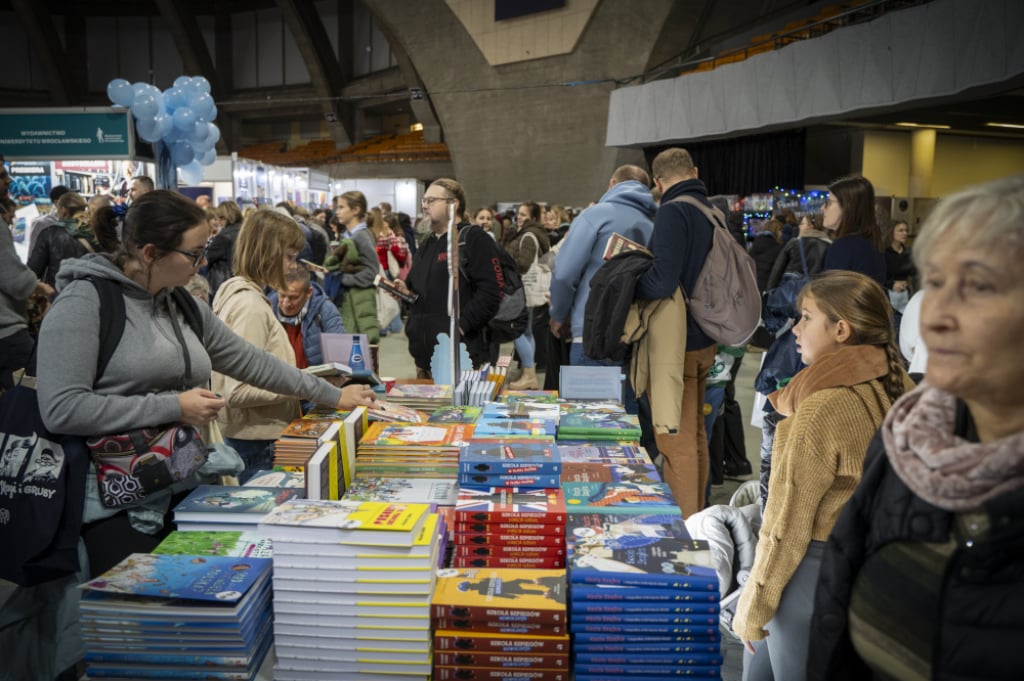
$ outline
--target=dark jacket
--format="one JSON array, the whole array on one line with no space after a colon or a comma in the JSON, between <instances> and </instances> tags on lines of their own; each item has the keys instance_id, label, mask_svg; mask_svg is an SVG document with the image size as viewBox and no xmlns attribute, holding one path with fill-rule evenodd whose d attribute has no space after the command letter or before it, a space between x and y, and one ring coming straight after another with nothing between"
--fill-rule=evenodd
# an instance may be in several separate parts
<instances>
[{"instance_id":1,"label":"dark jacket","mask_svg":"<svg viewBox=\"0 0 1024 681\"><path fill-rule=\"evenodd\" d=\"M782 249L782 245L770 232L763 232L755 237L751 244L749 253L756 266L756 277L759 291L762 293L766 290L769 277L776 259Z\"/></svg>"},{"instance_id":2,"label":"dark jacket","mask_svg":"<svg viewBox=\"0 0 1024 681\"><path fill-rule=\"evenodd\" d=\"M885 259L882 253L877 251L869 240L859 235L849 235L833 241L826 253L824 264L824 270L846 270L862 273L872 278L880 285L884 286L886 278L886 268Z\"/></svg>"},{"instance_id":3,"label":"dark jacket","mask_svg":"<svg viewBox=\"0 0 1024 681\"><path fill-rule=\"evenodd\" d=\"M937 635L933 642L933 679L944 681L1020 679L1024 668L1017 651L1024 622L1024 491L1020 487L983 505L991 522L991 535L968 546L960 543L947 566L938 609ZM816 594L811 633L808 680L863 681L873 677L852 646L847 625L851 591L865 560L891 541L945 542L950 538L955 515L931 505L911 492L891 467L879 434L868 448L862 479L832 532L824 556Z\"/></svg>"},{"instance_id":4,"label":"dark jacket","mask_svg":"<svg viewBox=\"0 0 1024 681\"><path fill-rule=\"evenodd\" d=\"M307 305L306 314L302 319L301 330L303 349L307 361L310 366L322 364L322 348L320 336L323 333L346 333L338 308L326 295L318 283L310 282L313 292ZM274 291L267 296L271 304L275 316L279 316L278 292Z\"/></svg>"},{"instance_id":5,"label":"dark jacket","mask_svg":"<svg viewBox=\"0 0 1024 681\"><path fill-rule=\"evenodd\" d=\"M657 213L649 247L655 256L651 267L637 280L636 298L657 299L671 297L680 284L688 299L692 296L696 280L709 254L713 239L713 226L696 206L672 200L685 194L691 195L709 206L706 187L698 178L679 182L666 190ZM716 344L699 326L688 311L686 351L696 351Z\"/></svg>"},{"instance_id":6,"label":"dark jacket","mask_svg":"<svg viewBox=\"0 0 1024 681\"><path fill-rule=\"evenodd\" d=\"M825 238L813 236L806 236L792 239L783 246L775 261L767 281L765 290L770 290L778 286L784 274L791 273L804 274L803 265L800 255L800 243L803 243L804 256L807 266L807 274L812 275L822 271L824 259L830 243Z\"/></svg>"},{"instance_id":7,"label":"dark jacket","mask_svg":"<svg viewBox=\"0 0 1024 681\"><path fill-rule=\"evenodd\" d=\"M232 261L234 245L242 225L242 221L225 226L210 242L207 251L207 270L206 274L211 290L211 300L215 297L217 290L225 281L233 276Z\"/></svg>"},{"instance_id":8,"label":"dark jacket","mask_svg":"<svg viewBox=\"0 0 1024 681\"><path fill-rule=\"evenodd\" d=\"M413 257L412 265L405 284L420 297L410 308L405 332L409 340L409 350L417 367L429 370L438 332L449 334L450 317L447 312L449 281L447 257L448 234L436 235L432 233L422 241ZM496 272L501 272L499 255L494 240L479 227L463 223L458 230L466 229L465 242L464 267L459 267L460 325L468 351L475 365L489 359L489 344L484 328L497 312L500 304L500 286Z\"/></svg>"},{"instance_id":9,"label":"dark jacket","mask_svg":"<svg viewBox=\"0 0 1024 681\"><path fill-rule=\"evenodd\" d=\"M911 282L917 273L912 259L911 250L906 246L902 253L898 253L890 247L884 252L884 256L886 265L886 280L885 287L891 289L895 281L904 281Z\"/></svg>"},{"instance_id":10,"label":"dark jacket","mask_svg":"<svg viewBox=\"0 0 1024 681\"><path fill-rule=\"evenodd\" d=\"M550 251L550 242L548 232L538 223L529 220L522 227L509 245L508 251L516 260L520 274L525 274L533 264L535 256L539 257ZM525 239L527 233L533 234L537 241L536 246L533 239ZM539 246L540 252L536 252Z\"/></svg>"},{"instance_id":11,"label":"dark jacket","mask_svg":"<svg viewBox=\"0 0 1024 681\"><path fill-rule=\"evenodd\" d=\"M39 279L52 286L56 283L56 276L62 262L67 259L81 257L90 251L74 236L64 224L58 222L47 227L41 232L36 240L28 259L27 265ZM98 249L93 245L93 251Z\"/></svg>"},{"instance_id":12,"label":"dark jacket","mask_svg":"<svg viewBox=\"0 0 1024 681\"><path fill-rule=\"evenodd\" d=\"M583 350L587 357L596 360L609 360L620 362L625 358L628 347L621 342L628 312L634 300L638 280L652 265L651 257L639 251L625 251L608 261L597 270L590 282L590 292L585 306L583 332Z\"/></svg>"}]
</instances>

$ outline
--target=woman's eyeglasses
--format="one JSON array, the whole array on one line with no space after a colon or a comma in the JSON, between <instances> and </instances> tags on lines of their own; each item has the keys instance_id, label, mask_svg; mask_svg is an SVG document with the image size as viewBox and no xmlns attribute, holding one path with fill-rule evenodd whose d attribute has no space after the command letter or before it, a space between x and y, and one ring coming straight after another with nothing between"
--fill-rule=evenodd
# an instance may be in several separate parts
<instances>
[{"instance_id":1,"label":"woman's eyeglasses","mask_svg":"<svg viewBox=\"0 0 1024 681\"><path fill-rule=\"evenodd\" d=\"M169 249L169 250L185 256L192 261L191 265L193 268L198 267L200 263L204 260L207 254L207 247L204 247L195 251L188 251L177 249Z\"/></svg>"}]
</instances>

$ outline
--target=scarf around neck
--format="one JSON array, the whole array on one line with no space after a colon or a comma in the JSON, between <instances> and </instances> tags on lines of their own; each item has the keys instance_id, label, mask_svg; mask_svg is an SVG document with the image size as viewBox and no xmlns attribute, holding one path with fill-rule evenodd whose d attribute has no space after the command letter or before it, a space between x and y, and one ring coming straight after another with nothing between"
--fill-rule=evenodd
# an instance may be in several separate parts
<instances>
[{"instance_id":1,"label":"scarf around neck","mask_svg":"<svg viewBox=\"0 0 1024 681\"><path fill-rule=\"evenodd\" d=\"M955 434L954 428L957 406L957 397L924 383L914 391L905 395L893 405L882 426L882 436L889 462L902 482L919 497L937 507L952 512L976 509L991 499L1024 486L1024 431L990 442L971 442Z\"/></svg>"},{"instance_id":2,"label":"scarf around neck","mask_svg":"<svg viewBox=\"0 0 1024 681\"><path fill-rule=\"evenodd\" d=\"M889 370L885 349L878 346L868 345L850 345L823 356L796 374L786 386L770 394L768 398L774 408L781 414L788 417L795 413L801 402L815 392L829 388L854 386L887 375Z\"/></svg>"}]
</instances>

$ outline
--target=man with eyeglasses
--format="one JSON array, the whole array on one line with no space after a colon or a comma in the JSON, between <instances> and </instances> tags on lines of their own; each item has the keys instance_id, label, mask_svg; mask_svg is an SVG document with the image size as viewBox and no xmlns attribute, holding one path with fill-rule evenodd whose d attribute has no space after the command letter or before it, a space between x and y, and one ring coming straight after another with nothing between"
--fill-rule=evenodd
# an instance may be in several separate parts
<instances>
[{"instance_id":1,"label":"man with eyeglasses","mask_svg":"<svg viewBox=\"0 0 1024 681\"><path fill-rule=\"evenodd\" d=\"M24 367L30 358L35 341L28 332L27 301L34 297L48 298L55 293L52 287L38 280L34 273L20 260L15 249L10 220L5 211L4 218L0 222L0 391L13 387L13 372ZM7 201L11 180L3 159L0 155L0 200Z\"/></svg>"}]
</instances>

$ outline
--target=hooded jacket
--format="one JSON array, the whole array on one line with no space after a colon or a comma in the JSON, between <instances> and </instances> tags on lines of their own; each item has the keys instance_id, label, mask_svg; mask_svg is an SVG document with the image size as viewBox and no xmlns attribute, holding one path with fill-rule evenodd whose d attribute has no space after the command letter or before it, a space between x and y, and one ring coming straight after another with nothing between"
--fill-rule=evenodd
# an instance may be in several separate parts
<instances>
[{"instance_id":1,"label":"hooded jacket","mask_svg":"<svg viewBox=\"0 0 1024 681\"><path fill-rule=\"evenodd\" d=\"M617 233L643 245L648 244L653 228L653 220L657 208L648 188L635 180L616 183L600 199L598 203L587 208L577 217L561 242L555 261L550 290L550 318L559 322L570 319L573 339L583 336L585 307L590 291L590 282L596 272L604 263L602 256L609 237Z\"/></svg>"},{"instance_id":2,"label":"hooded jacket","mask_svg":"<svg viewBox=\"0 0 1024 681\"><path fill-rule=\"evenodd\" d=\"M521 275L526 274L532 267L535 257L540 257L550 251L550 239L547 231L540 224L528 220L517 234L510 245L508 250L512 254L516 261ZM533 239L525 239L526 234L532 234L536 239L536 245Z\"/></svg>"},{"instance_id":3,"label":"hooded jacket","mask_svg":"<svg viewBox=\"0 0 1024 681\"><path fill-rule=\"evenodd\" d=\"M320 335L324 333L346 333L338 309L328 297L318 283L311 282L312 294L306 306L306 311L301 323L301 332L303 344L303 351L310 366L317 365L323 363ZM279 312L278 293L273 291L268 297L275 317Z\"/></svg>"},{"instance_id":4,"label":"hooded jacket","mask_svg":"<svg viewBox=\"0 0 1024 681\"><path fill-rule=\"evenodd\" d=\"M27 327L26 302L35 289L38 280L34 273L22 263L16 252L11 232L7 224L0 220L0 339L6 338Z\"/></svg>"},{"instance_id":5,"label":"hooded jacket","mask_svg":"<svg viewBox=\"0 0 1024 681\"><path fill-rule=\"evenodd\" d=\"M67 221L58 221L46 227L38 236L28 259L28 266L39 278L51 285L55 284L59 269L63 261L73 258L77 258L89 252L87 248L70 232L72 228Z\"/></svg>"},{"instance_id":6,"label":"hooded jacket","mask_svg":"<svg viewBox=\"0 0 1024 681\"><path fill-rule=\"evenodd\" d=\"M825 233L817 230L809 230L806 235L791 239L785 244L775 260L767 280L766 290L770 290L778 285L784 274L789 273L804 274L803 263L800 254L800 243L803 243L804 256L807 266L806 274L812 275L822 271L825 254L831 242Z\"/></svg>"},{"instance_id":7,"label":"hooded jacket","mask_svg":"<svg viewBox=\"0 0 1024 681\"><path fill-rule=\"evenodd\" d=\"M55 433L90 436L172 423L182 418L177 394L184 389L208 386L214 370L278 394L288 394L332 405L342 398L340 388L288 366L270 354L246 342L219 320L207 306L198 305L203 318L204 339L196 337L165 291L154 295L129 278L104 254L93 254L66 262L58 278L59 294L43 322L38 345L38 390L41 415L47 427ZM95 377L99 342L99 299L95 287L83 278L91 276L117 281L124 291L126 310L126 329L102 377ZM185 350L189 355L192 378L185 377ZM185 343L184 348L178 340L179 332Z\"/></svg>"}]
</instances>

